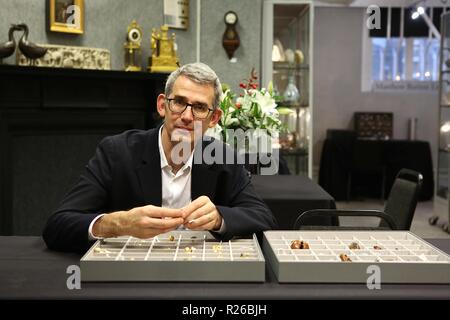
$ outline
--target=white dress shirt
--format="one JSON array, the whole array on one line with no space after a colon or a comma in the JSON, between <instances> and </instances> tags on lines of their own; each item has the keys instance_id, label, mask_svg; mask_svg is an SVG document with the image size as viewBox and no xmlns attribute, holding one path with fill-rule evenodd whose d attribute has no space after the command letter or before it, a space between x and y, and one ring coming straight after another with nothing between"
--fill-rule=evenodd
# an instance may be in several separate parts
<instances>
[{"instance_id":1,"label":"white dress shirt","mask_svg":"<svg viewBox=\"0 0 450 320\"><path fill-rule=\"evenodd\" d=\"M178 170L176 174L173 173L172 168L168 163L162 144L162 130L163 126L160 126L158 144L160 155L162 189L162 207L171 208L181 208L187 205L191 202L191 176L193 157L193 151L181 169Z\"/></svg>"}]
</instances>

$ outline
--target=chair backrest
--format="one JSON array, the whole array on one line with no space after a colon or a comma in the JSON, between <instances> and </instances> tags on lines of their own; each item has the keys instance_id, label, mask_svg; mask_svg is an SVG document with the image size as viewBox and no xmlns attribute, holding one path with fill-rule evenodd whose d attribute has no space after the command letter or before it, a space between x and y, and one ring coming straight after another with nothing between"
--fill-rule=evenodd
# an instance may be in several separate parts
<instances>
[{"instance_id":1,"label":"chair backrest","mask_svg":"<svg viewBox=\"0 0 450 320\"><path fill-rule=\"evenodd\" d=\"M384 208L384 212L393 218L399 230L409 230L412 222L424 176L418 172L407 169L401 169L397 175Z\"/></svg>"},{"instance_id":2,"label":"chair backrest","mask_svg":"<svg viewBox=\"0 0 450 320\"><path fill-rule=\"evenodd\" d=\"M294 224L294 230L345 230L396 230L397 228L393 219L388 215L383 212L376 210L349 210L327 209L315 209L304 212L298 216ZM383 224L380 223L378 226L370 226L356 225L346 226L341 224L337 224L332 226L328 225L324 225L310 224L311 218L317 219L319 217L326 217L332 219L337 219L344 216L347 217L361 218L374 217L378 217Z\"/></svg>"}]
</instances>

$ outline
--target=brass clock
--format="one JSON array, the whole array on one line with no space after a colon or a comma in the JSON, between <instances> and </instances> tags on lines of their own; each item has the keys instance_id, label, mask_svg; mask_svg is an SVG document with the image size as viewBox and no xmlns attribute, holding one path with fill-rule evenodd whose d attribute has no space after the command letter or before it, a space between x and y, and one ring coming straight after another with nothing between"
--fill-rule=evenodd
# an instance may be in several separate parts
<instances>
[{"instance_id":1,"label":"brass clock","mask_svg":"<svg viewBox=\"0 0 450 320\"><path fill-rule=\"evenodd\" d=\"M141 71L141 43L143 36L142 29L134 19L127 29L126 40L124 44L124 59L125 71Z\"/></svg>"},{"instance_id":2,"label":"brass clock","mask_svg":"<svg viewBox=\"0 0 450 320\"><path fill-rule=\"evenodd\" d=\"M132 43L136 44L140 44L142 39L142 30L136 22L136 21L132 20L134 21L128 26L127 40Z\"/></svg>"}]
</instances>

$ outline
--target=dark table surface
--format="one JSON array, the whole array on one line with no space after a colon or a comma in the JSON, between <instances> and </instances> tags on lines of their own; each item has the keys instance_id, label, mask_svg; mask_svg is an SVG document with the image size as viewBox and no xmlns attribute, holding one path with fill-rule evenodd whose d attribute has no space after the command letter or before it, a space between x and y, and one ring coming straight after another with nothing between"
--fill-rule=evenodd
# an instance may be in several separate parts
<instances>
[{"instance_id":1,"label":"dark table surface","mask_svg":"<svg viewBox=\"0 0 450 320\"><path fill-rule=\"evenodd\" d=\"M46 249L44 242L38 237L0 237L0 299L186 299L190 300L197 299L251 299L255 300L266 299L376 299L403 298L450 299L450 284L382 284L381 290L368 290L365 284L279 284L269 266L266 263L266 281L262 283L181 283L168 282L160 283L153 282L119 283L81 283L81 290L67 290L66 281L69 276L66 272L67 267L71 265L79 265L80 255L75 254L54 252ZM445 252L450 253L450 240L444 239L427 240Z\"/></svg>"},{"instance_id":2,"label":"dark table surface","mask_svg":"<svg viewBox=\"0 0 450 320\"><path fill-rule=\"evenodd\" d=\"M270 208L277 219L280 229L287 230L292 229L296 219L299 214L305 211L313 209L335 209L335 204L334 199L325 190L312 180L305 176L289 175L253 175L252 182L257 192Z\"/></svg>"}]
</instances>

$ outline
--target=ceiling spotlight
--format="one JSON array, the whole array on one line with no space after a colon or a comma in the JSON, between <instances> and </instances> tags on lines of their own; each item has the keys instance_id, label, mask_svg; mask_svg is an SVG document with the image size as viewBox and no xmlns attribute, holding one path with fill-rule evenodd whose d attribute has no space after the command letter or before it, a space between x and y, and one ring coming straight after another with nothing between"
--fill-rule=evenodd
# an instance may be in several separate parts
<instances>
[{"instance_id":1,"label":"ceiling spotlight","mask_svg":"<svg viewBox=\"0 0 450 320\"><path fill-rule=\"evenodd\" d=\"M441 37L439 30L438 31L435 25L434 25L432 20L428 15L423 4L425 4L426 0L419 0L409 7L408 8L413 11L411 17L411 19L415 20L421 16L426 24L427 24L429 29L432 33L433 35L436 39L440 39Z\"/></svg>"},{"instance_id":2,"label":"ceiling spotlight","mask_svg":"<svg viewBox=\"0 0 450 320\"><path fill-rule=\"evenodd\" d=\"M425 10L423 6L419 5L420 6L417 6L412 14L411 18L414 20L418 18L419 16L424 14L425 12Z\"/></svg>"}]
</instances>

